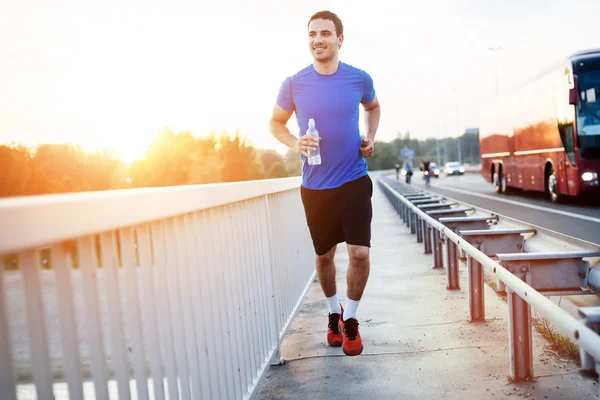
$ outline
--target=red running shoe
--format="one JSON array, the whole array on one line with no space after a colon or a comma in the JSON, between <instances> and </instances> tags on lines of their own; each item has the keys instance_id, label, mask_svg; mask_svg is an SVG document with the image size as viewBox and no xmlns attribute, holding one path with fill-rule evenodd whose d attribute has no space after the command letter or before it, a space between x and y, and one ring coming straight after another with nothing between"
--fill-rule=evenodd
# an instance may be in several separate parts
<instances>
[{"instance_id":1,"label":"red running shoe","mask_svg":"<svg viewBox=\"0 0 600 400\"><path fill-rule=\"evenodd\" d=\"M343 309L342 312L342 318L340 318L340 322L342 330L343 336L343 351L346 355L351 356L355 356L361 354L363 350L363 346L362 339L360 335L358 327L359 325L357 319L353 318L343 321Z\"/></svg>"},{"instance_id":2,"label":"red running shoe","mask_svg":"<svg viewBox=\"0 0 600 400\"><path fill-rule=\"evenodd\" d=\"M328 315L329 324L328 322L327 340L328 344L333 347L338 347L342 346L343 341L343 337L340 324L341 320L341 315L337 313L331 314L330 312ZM342 311L343 314L343 308Z\"/></svg>"}]
</instances>

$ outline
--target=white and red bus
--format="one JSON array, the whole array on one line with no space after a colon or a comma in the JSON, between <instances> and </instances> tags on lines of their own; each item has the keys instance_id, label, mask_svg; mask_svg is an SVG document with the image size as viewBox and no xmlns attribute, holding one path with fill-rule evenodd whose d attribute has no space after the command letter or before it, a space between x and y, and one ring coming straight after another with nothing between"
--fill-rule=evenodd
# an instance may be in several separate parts
<instances>
[{"instance_id":1,"label":"white and red bus","mask_svg":"<svg viewBox=\"0 0 600 400\"><path fill-rule=\"evenodd\" d=\"M567 57L544 71L537 77L512 92L499 96L482 108L480 126L480 153L482 169L481 174L487 181L495 185L497 193L503 193L511 188L545 192L554 203L564 196L575 196L596 191L600 193L599 179L600 169L600 49L579 52Z\"/></svg>"}]
</instances>

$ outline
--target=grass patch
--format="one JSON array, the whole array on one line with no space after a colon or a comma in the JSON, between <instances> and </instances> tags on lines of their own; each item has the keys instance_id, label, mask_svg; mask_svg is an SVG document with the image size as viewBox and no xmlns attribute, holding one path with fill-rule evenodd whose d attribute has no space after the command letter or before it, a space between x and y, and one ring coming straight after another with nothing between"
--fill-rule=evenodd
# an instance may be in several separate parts
<instances>
[{"instance_id":1,"label":"grass patch","mask_svg":"<svg viewBox=\"0 0 600 400\"><path fill-rule=\"evenodd\" d=\"M550 320L543 316L539 315L536 311L532 309L532 325L549 343L550 350L556 355L561 358L575 360L580 367L581 361L580 356L579 347L567 337L559 333ZM507 303L508 302L507 293L498 291L498 282L495 276L489 273L484 273L484 281L493 289L501 300Z\"/></svg>"},{"instance_id":2,"label":"grass patch","mask_svg":"<svg viewBox=\"0 0 600 400\"><path fill-rule=\"evenodd\" d=\"M559 356L577 361L578 365L580 364L580 356L579 347L567 337L560 334L557 330L546 317L541 316L537 318L533 318L533 325L538 332L548 341L552 350Z\"/></svg>"}]
</instances>

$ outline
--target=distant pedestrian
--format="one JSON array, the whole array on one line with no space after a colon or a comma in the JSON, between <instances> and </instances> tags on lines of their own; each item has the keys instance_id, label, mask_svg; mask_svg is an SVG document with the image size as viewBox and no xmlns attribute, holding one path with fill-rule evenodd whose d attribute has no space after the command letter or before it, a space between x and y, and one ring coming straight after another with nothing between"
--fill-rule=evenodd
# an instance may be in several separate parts
<instances>
[{"instance_id":1,"label":"distant pedestrian","mask_svg":"<svg viewBox=\"0 0 600 400\"><path fill-rule=\"evenodd\" d=\"M427 158L424 158L423 161L422 166L422 170L424 175L425 183L426 181L426 186L429 186L430 184L431 173L430 168L430 163Z\"/></svg>"},{"instance_id":2,"label":"distant pedestrian","mask_svg":"<svg viewBox=\"0 0 600 400\"><path fill-rule=\"evenodd\" d=\"M411 182L411 178L413 174L412 168L410 163L408 160L405 164L406 177L405 179L407 184L410 184Z\"/></svg>"}]
</instances>

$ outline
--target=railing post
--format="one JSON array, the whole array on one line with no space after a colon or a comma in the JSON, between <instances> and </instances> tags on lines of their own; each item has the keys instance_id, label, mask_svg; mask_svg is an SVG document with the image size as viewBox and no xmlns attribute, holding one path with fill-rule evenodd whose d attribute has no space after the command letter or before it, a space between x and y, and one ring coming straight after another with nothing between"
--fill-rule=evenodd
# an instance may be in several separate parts
<instances>
[{"instance_id":1,"label":"railing post","mask_svg":"<svg viewBox=\"0 0 600 400\"><path fill-rule=\"evenodd\" d=\"M458 263L457 250L456 244L450 240L446 238L447 266L447 280L448 282L447 289L452 290L460 290Z\"/></svg>"},{"instance_id":2,"label":"railing post","mask_svg":"<svg viewBox=\"0 0 600 400\"><path fill-rule=\"evenodd\" d=\"M410 210L410 222L411 234L415 234L416 232L416 218L417 216L415 211Z\"/></svg>"},{"instance_id":3,"label":"railing post","mask_svg":"<svg viewBox=\"0 0 600 400\"><path fill-rule=\"evenodd\" d=\"M398 197L398 205L399 203L398 213L400 217L400 218L404 219L404 204Z\"/></svg>"},{"instance_id":4,"label":"railing post","mask_svg":"<svg viewBox=\"0 0 600 400\"><path fill-rule=\"evenodd\" d=\"M443 268L443 257L442 250L441 237L440 233L437 229L433 228L433 245L434 263L434 267L432 268Z\"/></svg>"},{"instance_id":5,"label":"railing post","mask_svg":"<svg viewBox=\"0 0 600 400\"><path fill-rule=\"evenodd\" d=\"M423 241L423 226L421 218L417 215L416 216L416 225L417 239L417 243L422 243Z\"/></svg>"},{"instance_id":6,"label":"railing post","mask_svg":"<svg viewBox=\"0 0 600 400\"><path fill-rule=\"evenodd\" d=\"M471 256L467 255L468 283L469 281L469 313L471 322L478 321L485 321L485 307L484 284L484 279L483 268L481 264Z\"/></svg>"},{"instance_id":7,"label":"railing post","mask_svg":"<svg viewBox=\"0 0 600 400\"><path fill-rule=\"evenodd\" d=\"M407 204L405 207L405 218L406 226L409 227L410 227L410 208Z\"/></svg>"},{"instance_id":8,"label":"railing post","mask_svg":"<svg viewBox=\"0 0 600 400\"><path fill-rule=\"evenodd\" d=\"M398 212L403 220L404 222L404 215L405 217L404 211L405 207L404 202L403 202L399 199L397 199L397 200L399 204Z\"/></svg>"},{"instance_id":9,"label":"railing post","mask_svg":"<svg viewBox=\"0 0 600 400\"><path fill-rule=\"evenodd\" d=\"M509 338L511 378L516 381L530 380L533 376L533 362L531 308L530 305L517 294L507 287L507 292L509 311ZM525 281L525 274L519 275L515 274Z\"/></svg>"},{"instance_id":10,"label":"railing post","mask_svg":"<svg viewBox=\"0 0 600 400\"><path fill-rule=\"evenodd\" d=\"M432 250L431 245L431 228L428 223L424 220L422 220L423 227L424 241L424 254L431 254Z\"/></svg>"},{"instance_id":11,"label":"railing post","mask_svg":"<svg viewBox=\"0 0 600 400\"><path fill-rule=\"evenodd\" d=\"M16 400L16 381L13 366L12 345L8 321L7 302L5 296L6 295L3 276L4 274L4 266L2 262L0 262L0 365L2 365L2 369L0 372L0 391L7 400Z\"/></svg>"},{"instance_id":12,"label":"railing post","mask_svg":"<svg viewBox=\"0 0 600 400\"><path fill-rule=\"evenodd\" d=\"M23 270L23 278L25 293L26 316L29 330L29 335L31 346L33 381L38 399L49 399L53 398L53 384L52 380L48 337L48 333L43 304L43 295L41 283L41 275L40 271L41 267L39 251L30 250L22 254L20 260Z\"/></svg>"},{"instance_id":13,"label":"railing post","mask_svg":"<svg viewBox=\"0 0 600 400\"><path fill-rule=\"evenodd\" d=\"M272 270L274 257L273 254L273 237L271 215L268 195L265 195L265 201L266 231L267 241L263 245L263 249L266 261L265 270L266 285L268 304L268 312L270 324L270 332L272 340L275 344L274 354L269 365L281 365L286 362L281 358L280 349L279 327L277 321L277 316L279 315L278 304L275 298L274 292L275 294Z\"/></svg>"}]
</instances>

